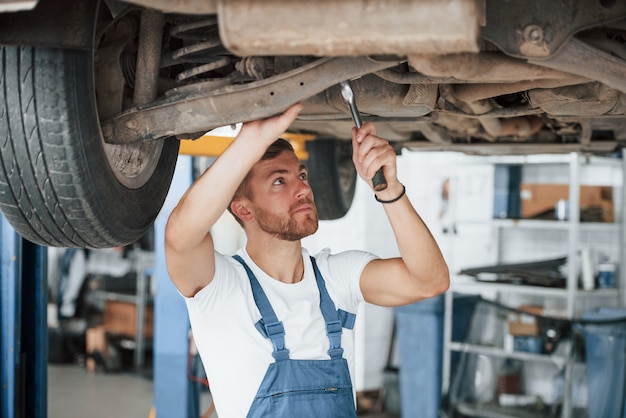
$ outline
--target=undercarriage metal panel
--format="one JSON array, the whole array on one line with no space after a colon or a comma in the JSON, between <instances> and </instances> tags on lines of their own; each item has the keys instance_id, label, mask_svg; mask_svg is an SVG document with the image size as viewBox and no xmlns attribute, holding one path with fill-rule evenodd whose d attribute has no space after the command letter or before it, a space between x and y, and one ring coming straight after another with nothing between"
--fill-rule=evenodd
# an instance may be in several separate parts
<instances>
[{"instance_id":1,"label":"undercarriage metal panel","mask_svg":"<svg viewBox=\"0 0 626 418\"><path fill-rule=\"evenodd\" d=\"M482 9L476 0L386 0L382 1L352 0L335 1L331 0L305 1L281 0L242 0L236 1L218 0L218 14L220 25L220 36L229 51L241 56L258 55L303 55L326 56L425 53L437 54L478 51L478 37L480 24L483 19Z\"/></svg>"},{"instance_id":2,"label":"undercarriage metal panel","mask_svg":"<svg viewBox=\"0 0 626 418\"><path fill-rule=\"evenodd\" d=\"M588 28L620 20L626 18L626 1L616 1L563 0L548 3L544 0L509 0L505 2L499 1L486 1L486 14L487 24L482 31L482 36L496 45L507 54L521 58L530 58L541 59L553 56L575 33Z\"/></svg>"},{"instance_id":3,"label":"undercarriage metal panel","mask_svg":"<svg viewBox=\"0 0 626 418\"><path fill-rule=\"evenodd\" d=\"M599 81L610 87L620 91L626 93L626 63L625 61L607 53L599 50L583 42L576 39L571 39L558 53L549 59L532 61L532 63L582 76L591 79ZM595 65L581 65L581 63L592 63Z\"/></svg>"}]
</instances>

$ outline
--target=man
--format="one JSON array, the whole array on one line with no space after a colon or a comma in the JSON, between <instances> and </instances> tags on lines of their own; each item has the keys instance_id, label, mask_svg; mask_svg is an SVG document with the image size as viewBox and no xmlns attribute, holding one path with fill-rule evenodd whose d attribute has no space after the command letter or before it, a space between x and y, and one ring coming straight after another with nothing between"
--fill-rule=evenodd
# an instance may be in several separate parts
<instances>
[{"instance_id":1,"label":"man","mask_svg":"<svg viewBox=\"0 0 626 418\"><path fill-rule=\"evenodd\" d=\"M352 384L354 360L354 338L351 330L358 304L363 301L384 306L398 306L443 293L449 286L448 269L436 243L409 201L396 174L396 155L387 141L376 136L374 124L366 123L359 130L353 129L353 160L360 177L369 182L381 166L389 186L386 190L375 193L375 198L383 204L396 238L402 258L381 259L360 250L331 255L327 249L312 259L302 247L300 239L317 231L318 219L307 171L284 140L275 141L291 124L303 107L299 103L278 116L245 124L232 144L188 190L172 213L166 227L165 246L169 275L186 300L193 332L209 381L219 417L356 417ZM244 228L247 238L246 246L233 258L215 252L209 229L228 208Z\"/></svg>"}]
</instances>

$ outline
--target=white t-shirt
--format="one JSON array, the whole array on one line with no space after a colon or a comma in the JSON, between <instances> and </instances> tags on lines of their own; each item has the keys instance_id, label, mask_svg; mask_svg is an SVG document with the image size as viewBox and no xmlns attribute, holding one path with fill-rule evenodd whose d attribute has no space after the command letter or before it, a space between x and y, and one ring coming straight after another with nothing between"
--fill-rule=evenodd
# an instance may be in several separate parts
<instances>
[{"instance_id":1,"label":"white t-shirt","mask_svg":"<svg viewBox=\"0 0 626 418\"><path fill-rule=\"evenodd\" d=\"M248 277L242 265L231 257L216 253L216 272L213 281L193 297L186 299L193 335L207 375L217 412L220 418L245 417L252 403L270 363L274 362L272 355L273 347L271 341L262 336L255 326L261 317L254 301ZM328 359L329 342L319 304L319 292L307 250L302 250L305 268L304 279L297 283L291 284L283 283L270 277L254 264L243 248L238 253L253 272L267 296L279 320L283 322L285 330L285 344L291 359ZM350 251L331 255L330 250L326 249L315 257L329 294L336 308L356 314L359 303L364 301L359 284L362 269L376 256L362 251ZM354 332L344 328L342 336L343 357L347 359L351 376L354 383Z\"/></svg>"}]
</instances>

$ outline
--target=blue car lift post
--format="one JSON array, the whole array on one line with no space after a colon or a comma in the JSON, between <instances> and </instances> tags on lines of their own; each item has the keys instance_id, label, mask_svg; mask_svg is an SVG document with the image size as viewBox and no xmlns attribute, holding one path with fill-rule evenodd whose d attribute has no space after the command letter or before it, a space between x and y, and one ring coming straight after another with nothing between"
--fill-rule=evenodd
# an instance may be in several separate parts
<instances>
[{"instance_id":1,"label":"blue car lift post","mask_svg":"<svg viewBox=\"0 0 626 418\"><path fill-rule=\"evenodd\" d=\"M22 239L13 229L4 217L0 216L0 324L1 330L0 348L2 357L0 363L1 386L0 413L1 418L25 417L44 418L47 414L47 359L48 355L47 320L47 252L45 248Z\"/></svg>"},{"instance_id":2,"label":"blue car lift post","mask_svg":"<svg viewBox=\"0 0 626 418\"><path fill-rule=\"evenodd\" d=\"M155 263L154 274L157 285L157 291L154 300L154 340L153 344L154 366L154 380L153 395L157 418L196 418L200 416L194 385L187 375L189 348L189 320L185 302L174 286L168 274L165 261L164 246L165 225L170 214L193 180L193 157L179 155L175 172L168 195L162 209L155 222Z\"/></svg>"}]
</instances>

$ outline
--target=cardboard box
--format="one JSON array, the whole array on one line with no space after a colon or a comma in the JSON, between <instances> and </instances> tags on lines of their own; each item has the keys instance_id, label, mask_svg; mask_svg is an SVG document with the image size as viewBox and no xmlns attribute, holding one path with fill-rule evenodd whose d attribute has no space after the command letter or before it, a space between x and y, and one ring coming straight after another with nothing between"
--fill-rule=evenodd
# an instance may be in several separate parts
<instances>
[{"instance_id":1,"label":"cardboard box","mask_svg":"<svg viewBox=\"0 0 626 418\"><path fill-rule=\"evenodd\" d=\"M522 218L534 218L546 213L550 214L549 218L554 219L554 214L555 206L559 200L568 200L569 196L569 186L562 184L537 184L521 183L520 187L521 213ZM594 207L602 208L602 217L600 220L604 222L613 222L613 209L612 188L609 186L580 186L580 211Z\"/></svg>"},{"instance_id":2,"label":"cardboard box","mask_svg":"<svg viewBox=\"0 0 626 418\"><path fill-rule=\"evenodd\" d=\"M133 338L136 336L136 323L137 307L134 303L119 301L108 300L105 302L104 315L104 325L107 332L111 333L120 334ZM152 306L147 306L145 310L144 323L144 327L143 332L145 337L152 337L153 333L153 310Z\"/></svg>"},{"instance_id":3,"label":"cardboard box","mask_svg":"<svg viewBox=\"0 0 626 418\"><path fill-rule=\"evenodd\" d=\"M539 329L537 318L534 316L516 312L509 312L507 316L508 324L509 334L520 336L531 336L538 335ZM543 312L543 307L538 305L521 305L517 308L522 311L531 313L537 315L541 315Z\"/></svg>"}]
</instances>

